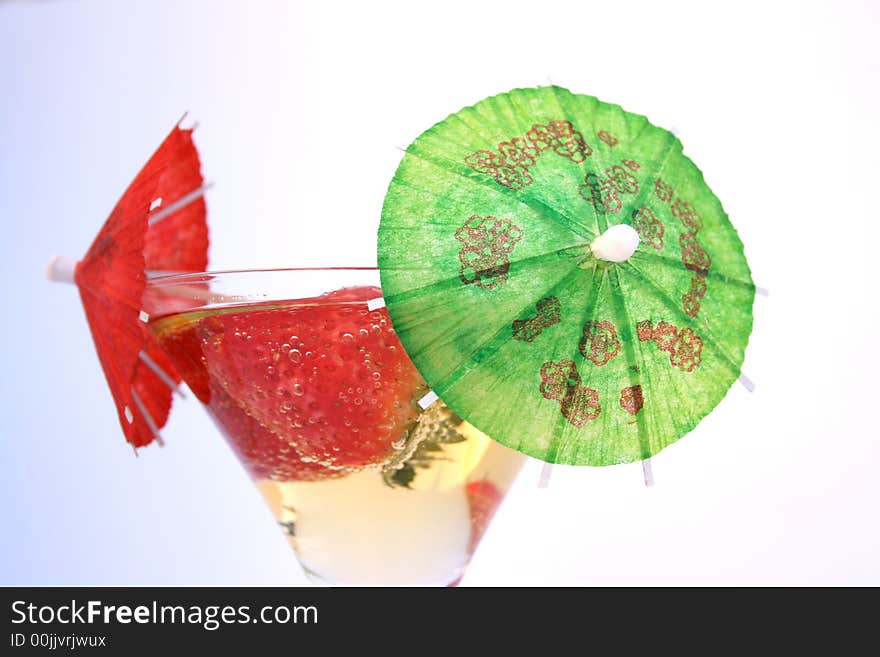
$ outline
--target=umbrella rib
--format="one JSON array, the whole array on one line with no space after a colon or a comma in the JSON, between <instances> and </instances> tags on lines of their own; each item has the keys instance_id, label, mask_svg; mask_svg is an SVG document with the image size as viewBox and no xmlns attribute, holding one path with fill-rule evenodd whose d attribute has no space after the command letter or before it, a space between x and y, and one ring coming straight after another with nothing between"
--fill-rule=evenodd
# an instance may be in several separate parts
<instances>
[{"instance_id":1,"label":"umbrella rib","mask_svg":"<svg viewBox=\"0 0 880 657\"><path fill-rule=\"evenodd\" d=\"M473 107L468 107L462 112L450 116L449 119L456 121L468 131L474 134L479 140L490 144L492 148L497 147L497 143L493 144L498 138L497 133L488 133L480 131L464 118L465 114L477 114L474 124L487 126L491 129L493 126L475 112ZM457 140L453 142L444 135L444 140L449 141L464 150L470 150L474 147L470 144L464 143ZM509 97L510 105L517 105ZM507 135L505 139L511 139L514 135ZM505 120L505 125L510 126L509 122ZM518 132L518 129L514 128L514 132ZM524 115L528 115L528 112L523 112ZM498 97L495 97L496 103Z\"/></svg>"},{"instance_id":2,"label":"umbrella rib","mask_svg":"<svg viewBox=\"0 0 880 657\"><path fill-rule=\"evenodd\" d=\"M650 194L650 186L649 181L660 177L675 152L681 150L680 142L677 137L667 130L654 125L646 117L639 115L643 120L642 127L632 138L631 143L636 145L646 130L656 130L665 134L666 140L661 155L659 165L648 171L647 167L641 177L639 188L633 200L627 204L629 207L636 208L640 207L646 203L647 198ZM601 213L597 213L597 224L599 228L602 233L607 227L599 217ZM611 105L597 101L601 105L613 107L620 113L627 114L620 105ZM632 226L632 215L622 217L622 222ZM556 88L554 88L554 97L561 109L562 105Z\"/></svg>"},{"instance_id":3,"label":"umbrella rib","mask_svg":"<svg viewBox=\"0 0 880 657\"><path fill-rule=\"evenodd\" d=\"M559 463L558 455L561 449L564 449L563 438L572 428L565 416L560 411L556 416L554 430L551 435L550 441L544 456L545 461L553 463ZM599 268L594 266L589 272L590 280L585 286L589 286L590 294L588 298L589 302L585 307L581 320L580 325L584 325L587 320L595 311L598 306L605 280L604 269L601 276L598 272ZM576 346L571 356L572 362L577 362L579 354L579 343L575 341ZM571 274L569 274L545 295L546 296L564 285ZM549 481L549 471L546 479ZM579 446L579 441L575 441Z\"/></svg>"},{"instance_id":4,"label":"umbrella rib","mask_svg":"<svg viewBox=\"0 0 880 657\"><path fill-rule=\"evenodd\" d=\"M564 106L559 97L560 88L555 85L550 85L551 94L555 101L562 119L567 120L574 118ZM593 206L588 206L594 220L595 230L577 222L580 227L581 225L592 238L604 230L603 224ZM514 116L517 111L524 116L528 116L530 112L522 107L516 100L515 94L507 94L504 100L512 108ZM453 117L482 140L491 142L494 138L484 134L474 128L459 115L453 115ZM577 164L585 179L587 171L587 158L582 162ZM519 128L510 125L504 116L506 126L512 127L515 133ZM493 100L497 103L500 97L496 96ZM458 143L464 148L468 145ZM500 116L500 112L496 111L496 116ZM578 114L576 109L574 115ZM595 101L601 104L601 101ZM567 217L571 221L575 221Z\"/></svg>"},{"instance_id":5,"label":"umbrella rib","mask_svg":"<svg viewBox=\"0 0 880 657\"><path fill-rule=\"evenodd\" d=\"M606 281L606 268L596 266L592 269L589 284L590 293L588 297L588 302L585 306L579 325L584 326L596 313ZM563 435L571 429L567 419L559 412L556 421L556 427L551 438L547 453L548 458L554 462L559 462L557 457L560 450L565 448L565 445L561 445ZM579 341L574 341L575 346L571 356L571 361L578 363L580 354Z\"/></svg>"},{"instance_id":6,"label":"umbrella rib","mask_svg":"<svg viewBox=\"0 0 880 657\"><path fill-rule=\"evenodd\" d=\"M153 436L160 446L164 446L164 442L159 432L158 427L134 387L132 386L130 389L131 394L136 406L147 424L153 435Z\"/></svg>"},{"instance_id":7,"label":"umbrella rib","mask_svg":"<svg viewBox=\"0 0 880 657\"><path fill-rule=\"evenodd\" d=\"M679 320L688 323L694 321L679 306L672 297L670 297L656 281L630 262L620 264L629 265L627 270L631 270L633 274L647 284L649 288L653 290L656 296L668 307L672 308ZM715 337L706 319L698 319L702 334L701 339L718 351L725 363L737 377L741 374L741 367L736 365L735 359L730 356L719 341Z\"/></svg>"},{"instance_id":8,"label":"umbrella rib","mask_svg":"<svg viewBox=\"0 0 880 657\"><path fill-rule=\"evenodd\" d=\"M638 191L630 207L637 209L647 204L647 199L650 195L650 180L658 180L669 162L671 157L676 150L676 146L680 144L679 140L671 133L664 131L667 135L667 142L659 165L649 173L646 169L645 175L642 176ZM632 215L625 218L625 222L632 226ZM636 141L646 128L643 128L635 138ZM646 119L647 125L653 125ZM664 130L658 127L657 130Z\"/></svg>"},{"instance_id":9,"label":"umbrella rib","mask_svg":"<svg viewBox=\"0 0 880 657\"><path fill-rule=\"evenodd\" d=\"M130 389L134 403L144 418L154 437L160 445L164 444L156 424L137 392L132 385ZM119 370L116 360L110 359L101 359L102 366L109 368L113 374L107 380L121 380L124 378ZM98 348L99 358L101 353L104 353L106 348L102 346L104 342L103 336L96 336L94 330L92 334ZM130 425L133 425L133 418L128 418L132 410L124 403L124 414ZM113 386L111 385L111 392L113 392Z\"/></svg>"},{"instance_id":10,"label":"umbrella rib","mask_svg":"<svg viewBox=\"0 0 880 657\"><path fill-rule=\"evenodd\" d=\"M661 130L667 135L666 144L659 165L643 176L637 195L630 205L634 207L639 207L644 204L650 193L650 185L644 184L653 179L658 179L665 170L674 152L681 149L679 139L670 132L653 125L646 117L642 117L645 121L638 133L632 138L632 142L636 143L644 132L649 129ZM705 328L708 333L708 342L719 351L723 358L728 361L728 366L732 367L736 373L741 374L740 369L734 366L735 362L726 351L703 320ZM740 281L711 270L707 274L723 282L735 284L754 290L754 284ZM667 256L656 254L642 253L638 255L651 259L655 259L666 266L673 266L680 270L680 263ZM644 278L657 291L664 296L664 300L668 305L671 300L654 281L642 273L636 266L632 265L634 270ZM554 98L561 110L565 112L556 88L551 86ZM632 224L632 217L624 217L624 223ZM681 317L683 313L673 301L672 304Z\"/></svg>"},{"instance_id":11,"label":"umbrella rib","mask_svg":"<svg viewBox=\"0 0 880 657\"><path fill-rule=\"evenodd\" d=\"M599 235L607 229L607 221L603 213L599 212L594 205L588 203L588 207L592 215L595 226L595 231L594 235ZM560 88L555 85L550 85L551 94L560 112L567 121L571 118L567 116L568 112L564 106L559 94ZM587 157L581 163L577 163L583 176L583 182L585 182L588 173L587 162ZM595 129L594 120L594 116L591 112L591 127ZM590 157L598 152L594 150ZM594 161L602 159L598 157Z\"/></svg>"},{"instance_id":12,"label":"umbrella rib","mask_svg":"<svg viewBox=\"0 0 880 657\"><path fill-rule=\"evenodd\" d=\"M511 329L511 323L524 314L532 311L535 302L531 302L520 308L518 312L489 337L480 343L478 347L472 351L467 360L463 361L450 372L444 379L442 386L437 387L442 400L443 393L457 383L474 368L466 367L493 355L511 338L503 333L509 334ZM554 285L545 292L542 297L552 296L560 289L567 285L575 275L583 275L584 271L578 268L573 268ZM432 345L425 345L426 350Z\"/></svg>"},{"instance_id":13,"label":"umbrella rib","mask_svg":"<svg viewBox=\"0 0 880 657\"><path fill-rule=\"evenodd\" d=\"M642 183L649 179L658 177L665 168L675 149L678 139L668 131L653 125L646 117L639 115L644 121L639 132L632 137L631 144L636 144L646 130L651 129L662 131L667 134L667 144L662 154L660 165L649 173L650 175L642 175ZM648 186L641 184L634 200L627 205L631 207L640 207L648 193ZM607 229L607 218L603 213L597 212L593 209L599 234ZM553 97L561 112L565 114L566 110L559 94L560 88L554 85L551 88ZM627 113L623 108L615 104L604 103L594 98L597 105L612 107L618 112L626 115ZM581 169L586 177L587 170L586 166L587 160L583 161ZM622 223L631 224L632 218L625 216ZM591 116L593 121L592 128L596 129L594 112Z\"/></svg>"},{"instance_id":14,"label":"umbrella rib","mask_svg":"<svg viewBox=\"0 0 880 657\"><path fill-rule=\"evenodd\" d=\"M84 304L84 309L89 325L90 331L96 346L96 350L117 410L121 407L129 427L131 427L133 420L132 412L128 405L124 403L122 396L123 392L114 386L115 382L125 379L119 369L119 365L115 359L106 358L102 355L110 352L102 332L94 330L95 323L88 304ZM122 425L126 438L131 443L127 428Z\"/></svg>"},{"instance_id":15,"label":"umbrella rib","mask_svg":"<svg viewBox=\"0 0 880 657\"><path fill-rule=\"evenodd\" d=\"M178 395L181 399L185 399L185 396L180 387L145 351L141 350L139 353L139 359L166 385L173 393Z\"/></svg>"},{"instance_id":16,"label":"umbrella rib","mask_svg":"<svg viewBox=\"0 0 880 657\"><path fill-rule=\"evenodd\" d=\"M618 268L613 267L610 275L614 280L616 291L612 290L611 296L614 303L615 313L620 326L625 327L629 339L624 339L628 337L621 331L621 341L623 345L625 356L629 366L627 370L630 387L639 385L638 377L633 376L632 367L639 367L639 360L636 356L635 351L636 346L632 329L633 325L625 305L625 300L621 286ZM643 460L651 457L650 433L647 428L645 414L637 412L635 417L638 433L639 448ZM644 358L642 358L639 373L644 369Z\"/></svg>"},{"instance_id":17,"label":"umbrella rib","mask_svg":"<svg viewBox=\"0 0 880 657\"><path fill-rule=\"evenodd\" d=\"M653 371L649 368L644 366L647 361L642 346L631 340L630 342L637 347L642 356L642 367L639 373L644 377L647 387L651 394L643 394L643 402L646 398L652 403L645 403L643 409L651 414L655 426L662 427L663 423L659 415L659 406L654 402L660 399L659 391L665 386L653 376L656 372L667 388L674 389L678 399L685 397L679 384L679 380L672 376L672 370L666 368ZM621 291L620 298L627 318L631 318L626 308L626 298ZM643 472L646 486L653 485L649 482L649 468ZM664 441L661 449L670 444ZM627 324L628 329L632 330L632 324ZM618 270L618 280L621 278ZM650 481L653 482L652 475Z\"/></svg>"},{"instance_id":18,"label":"umbrella rib","mask_svg":"<svg viewBox=\"0 0 880 657\"><path fill-rule=\"evenodd\" d=\"M446 157L440 156L435 157L422 154L410 149L407 154L426 162L449 174L455 174L472 183L491 189L506 198L513 198L522 205L537 213L539 217L546 218L550 220L580 237L594 235L591 228L559 212L536 197L527 193L516 193L510 188L502 186L489 179L487 175L477 172ZM395 182L420 191L429 191L424 189L395 177Z\"/></svg>"},{"instance_id":19,"label":"umbrella rib","mask_svg":"<svg viewBox=\"0 0 880 657\"><path fill-rule=\"evenodd\" d=\"M397 303L405 301L431 291L437 291L442 288L462 284L460 276L456 275L441 279L391 295L385 295L386 302ZM571 249L579 247L583 245L574 245L512 261L511 265L525 266L538 263ZM395 266L385 268L403 271L429 271L430 267L401 267Z\"/></svg>"},{"instance_id":20,"label":"umbrella rib","mask_svg":"<svg viewBox=\"0 0 880 657\"><path fill-rule=\"evenodd\" d=\"M650 391L659 391L665 386L674 389L678 398L684 397L679 384L679 380L671 376L671 371L667 369L657 370L659 376L663 379L662 383L655 380L653 371L645 365L647 359L644 354L642 346L630 339L630 344L636 346L642 355L642 367L639 372L645 378L646 388ZM643 411L650 413L655 426L662 427L663 423L659 417L660 410L658 404L652 403L664 398L659 395L655 398L653 394L643 394ZM646 487L654 484L649 465L647 469L643 467ZM621 293L620 297L624 312L628 322L632 321L629 313L626 309L626 297ZM632 330L632 325L627 322L627 328ZM651 403L644 404L644 399L648 399ZM664 441L661 449L669 444ZM618 282L620 277L618 271Z\"/></svg>"},{"instance_id":21,"label":"umbrella rib","mask_svg":"<svg viewBox=\"0 0 880 657\"><path fill-rule=\"evenodd\" d=\"M607 228L607 219L604 213L598 211L592 203L587 203L586 206L592 215L595 227L595 231L591 236L596 236L604 232ZM580 163L575 163L578 167L582 176L582 182L586 182L589 171L588 162L594 162L600 166L595 168L601 168L601 158L598 154L599 152L591 147L592 153ZM557 106L564 120L572 121L573 117L565 106L560 95L561 88L556 85L550 85L551 95ZM590 126L594 129L595 114L591 111L590 118ZM592 102L599 105L605 104L594 98ZM574 109L574 114L579 115L578 109ZM577 128L583 128L583 125L578 125Z\"/></svg>"},{"instance_id":22,"label":"umbrella rib","mask_svg":"<svg viewBox=\"0 0 880 657\"><path fill-rule=\"evenodd\" d=\"M628 262L632 270L633 274L647 284L649 288L653 290L656 296L668 307L672 308L679 321L683 321L689 323L693 321L676 302L655 280L630 262ZM707 336L707 341L720 352L733 372L738 376L742 372L740 368L735 366L735 360L729 356L714 335L708 323L705 319L699 318L697 320L704 331L703 335Z\"/></svg>"},{"instance_id":23,"label":"umbrella rib","mask_svg":"<svg viewBox=\"0 0 880 657\"><path fill-rule=\"evenodd\" d=\"M475 114L479 117L474 123L491 128L492 126L475 112L472 106L449 117L450 119L455 121L478 138L479 140L490 144L498 138L497 133L486 133L478 129L463 117L466 115ZM454 144L466 150L472 149L472 145L455 140ZM445 135L443 139L448 139Z\"/></svg>"},{"instance_id":24,"label":"umbrella rib","mask_svg":"<svg viewBox=\"0 0 880 657\"><path fill-rule=\"evenodd\" d=\"M660 175L663 173L673 154L676 150L684 152L680 141L673 133L658 126L654 126L647 118L643 116L644 123L638 134L634 136L633 142L637 142L640 139L643 133L650 128L661 131L665 134L666 138L665 149L662 154L661 160L658 166L651 171L649 176L647 169L643 176L642 181L659 179ZM633 207L640 207L645 203L646 197L650 195L649 186L641 184L635 200L632 204ZM631 223L632 219L631 216L627 219Z\"/></svg>"},{"instance_id":25,"label":"umbrella rib","mask_svg":"<svg viewBox=\"0 0 880 657\"><path fill-rule=\"evenodd\" d=\"M462 126L469 132L476 136L479 140L491 144L498 139L498 133L491 130L495 127L485 119L471 106L458 113L454 114L450 118ZM471 150L473 145L456 140L455 145L461 147L466 150ZM485 127L489 128L489 132L485 132L474 126ZM474 118L473 124L464 117ZM505 137L509 139L514 135L510 135ZM496 146L498 144L493 144L492 147Z\"/></svg>"},{"instance_id":26,"label":"umbrella rib","mask_svg":"<svg viewBox=\"0 0 880 657\"><path fill-rule=\"evenodd\" d=\"M639 115L643 120L642 127L632 138L633 143L638 142L644 132L649 129L659 131L666 135L666 143L659 165L651 170L650 175L644 175L635 199L630 205L635 207L643 204L649 193L650 185L644 185L645 181L659 176L665 169L673 153L680 149L680 141L669 131L653 125L646 117ZM597 229L594 233L588 227L565 215L549 208L539 200L529 195L519 194L516 199L521 203L535 210L534 202L551 211L556 222L571 230L569 223L576 225L580 228L579 235L585 231L592 236L601 232L607 227L606 215L595 211L595 207L590 207ZM453 119L484 141L492 141L493 137L478 130L460 115L454 115L449 119ZM407 152L448 172L457 173L470 180L475 180L474 177L448 167L442 167L429 157L420 154L413 149ZM559 96L560 88L550 85L551 94L561 114L568 117L568 112ZM487 180L480 180L479 182L497 191L502 191L494 183ZM625 115L625 111L618 105L612 105L596 101L600 105L612 107ZM513 97L504 99L513 107L522 110ZM588 159L578 164L580 171L586 173ZM436 156L458 167L458 163L448 158ZM631 217L625 217L623 223L631 223ZM467 145L456 142L456 144L466 149ZM476 124L484 120L479 117ZM414 189L420 189L411 185Z\"/></svg>"},{"instance_id":27,"label":"umbrella rib","mask_svg":"<svg viewBox=\"0 0 880 657\"><path fill-rule=\"evenodd\" d=\"M518 136L523 132L516 121L518 114L528 118L529 112L523 110L521 106L516 102L514 94L497 95L492 98L494 115L504 126L510 135L511 140L514 134ZM555 211L571 223L577 225L580 230L576 232L580 236L587 235L592 238L599 233L590 227L563 213ZM535 155L533 166L537 167L539 160ZM558 118L566 119L565 112L560 106L563 116ZM534 123L524 129L528 130L533 127ZM503 100L504 107L500 107ZM531 121L524 121L526 125Z\"/></svg>"},{"instance_id":28,"label":"umbrella rib","mask_svg":"<svg viewBox=\"0 0 880 657\"><path fill-rule=\"evenodd\" d=\"M212 183L207 183L186 194L163 208L159 209L148 217L148 225L151 226L155 224L200 198L212 187Z\"/></svg>"},{"instance_id":29,"label":"umbrella rib","mask_svg":"<svg viewBox=\"0 0 880 657\"><path fill-rule=\"evenodd\" d=\"M757 291L757 288L753 282L747 281L718 272L716 268L710 267L705 273L706 278L714 279L721 283L739 286L748 290ZM634 255L636 259L645 259L674 269L680 271L683 265L682 261L662 254L645 251L641 252L637 251Z\"/></svg>"}]
</instances>

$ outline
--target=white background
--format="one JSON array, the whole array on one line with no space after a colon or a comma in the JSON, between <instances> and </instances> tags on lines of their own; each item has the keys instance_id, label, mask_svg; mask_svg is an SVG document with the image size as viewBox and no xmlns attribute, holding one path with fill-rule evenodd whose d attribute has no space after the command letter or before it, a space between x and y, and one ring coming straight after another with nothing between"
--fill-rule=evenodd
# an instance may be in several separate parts
<instances>
[{"instance_id":1,"label":"white background","mask_svg":"<svg viewBox=\"0 0 880 657\"><path fill-rule=\"evenodd\" d=\"M146 448L136 460L122 438L74 289L43 281L43 265L53 253L81 256L122 190L185 109L201 123L196 135L207 178L215 182L209 201L213 268L375 264L375 234L384 192L405 147L423 130L463 106L513 87L553 82L619 104L677 132L740 231L756 282L772 292L755 304L755 327L744 369L758 385L753 395L738 386L693 433L653 459L656 487L644 488L639 465L599 469L555 468L549 490L537 490L538 464L529 465L498 515L464 581L466 585L880 584L877 397L878 305L876 279L880 213L877 206L880 12L876 3L470 2L435 3L0 2L0 277L3 287L0 396L2 442L0 584L304 584L305 579L263 504L195 400L178 405L165 431L166 449Z\"/></svg>"}]
</instances>

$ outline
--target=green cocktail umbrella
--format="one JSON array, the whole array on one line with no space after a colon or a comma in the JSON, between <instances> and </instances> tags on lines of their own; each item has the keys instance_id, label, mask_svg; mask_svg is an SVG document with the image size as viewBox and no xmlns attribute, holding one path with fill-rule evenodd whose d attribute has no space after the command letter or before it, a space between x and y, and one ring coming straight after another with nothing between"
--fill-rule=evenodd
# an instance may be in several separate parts
<instances>
[{"instance_id":1,"label":"green cocktail umbrella","mask_svg":"<svg viewBox=\"0 0 880 657\"><path fill-rule=\"evenodd\" d=\"M622 108L557 87L520 89L491 97L446 118L419 136L409 147L386 194L378 240L378 258L386 305L403 344L422 375L450 408L498 442L551 463L603 465L646 459L684 435L716 406L739 375L751 327L754 287L741 243L720 203L673 134Z\"/></svg>"}]
</instances>

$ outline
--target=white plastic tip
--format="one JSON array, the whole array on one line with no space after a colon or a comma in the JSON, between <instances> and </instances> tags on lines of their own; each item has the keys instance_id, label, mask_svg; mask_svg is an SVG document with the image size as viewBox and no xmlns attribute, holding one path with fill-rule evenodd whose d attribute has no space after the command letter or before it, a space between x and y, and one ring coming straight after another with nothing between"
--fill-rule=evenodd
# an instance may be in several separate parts
<instances>
[{"instance_id":1,"label":"white plastic tip","mask_svg":"<svg viewBox=\"0 0 880 657\"><path fill-rule=\"evenodd\" d=\"M433 390L431 390L418 400L418 404L424 411L440 398L438 396Z\"/></svg>"},{"instance_id":2,"label":"white plastic tip","mask_svg":"<svg viewBox=\"0 0 880 657\"><path fill-rule=\"evenodd\" d=\"M646 487L652 487L654 484L654 479L653 475L651 462L650 458L642 460L642 464L644 483Z\"/></svg>"},{"instance_id":3,"label":"white plastic tip","mask_svg":"<svg viewBox=\"0 0 880 657\"><path fill-rule=\"evenodd\" d=\"M538 483L538 488L544 489L548 487L550 479L553 469L553 464L545 461L542 465Z\"/></svg>"},{"instance_id":4,"label":"white plastic tip","mask_svg":"<svg viewBox=\"0 0 880 657\"><path fill-rule=\"evenodd\" d=\"M46 270L46 276L49 281L59 282L74 283L74 273L77 262L78 261L72 258L59 256L53 256L49 261Z\"/></svg>"},{"instance_id":5,"label":"white plastic tip","mask_svg":"<svg viewBox=\"0 0 880 657\"><path fill-rule=\"evenodd\" d=\"M626 224L612 225L603 233L594 240L590 246L591 250L595 257L610 262L622 262L628 260L634 253L640 242L639 234L630 226Z\"/></svg>"}]
</instances>

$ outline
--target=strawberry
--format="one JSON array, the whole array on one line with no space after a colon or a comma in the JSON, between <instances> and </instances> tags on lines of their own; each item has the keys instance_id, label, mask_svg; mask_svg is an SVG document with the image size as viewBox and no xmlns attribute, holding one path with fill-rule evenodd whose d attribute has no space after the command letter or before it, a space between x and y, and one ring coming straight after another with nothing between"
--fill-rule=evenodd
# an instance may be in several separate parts
<instances>
[{"instance_id":1,"label":"strawberry","mask_svg":"<svg viewBox=\"0 0 880 657\"><path fill-rule=\"evenodd\" d=\"M471 533L468 548L468 560L473 556L486 530L503 498L502 492L493 484L487 480L469 482L465 488L470 514ZM461 575L446 586L450 587L457 587L460 583L463 575Z\"/></svg>"},{"instance_id":2,"label":"strawberry","mask_svg":"<svg viewBox=\"0 0 880 657\"><path fill-rule=\"evenodd\" d=\"M228 429L230 440L255 472L270 473L275 479L296 478L300 471L280 464L295 453L301 463L313 463L322 473L344 472L385 463L403 448L407 433L417 420L420 410L416 402L426 390L426 385L404 351L392 327L386 309L368 311L364 302L382 295L377 287L359 287L340 290L323 296L289 303L226 310L201 318L196 324L203 375L194 377L202 385L205 375L210 383L212 409L219 389L223 405L234 404L270 434L259 436L249 429L247 441L238 437L235 430ZM228 412L216 412L221 422L228 422Z\"/></svg>"},{"instance_id":3,"label":"strawberry","mask_svg":"<svg viewBox=\"0 0 880 657\"><path fill-rule=\"evenodd\" d=\"M475 551L486 530L503 498L501 491L493 484L486 480L467 483L466 490L471 516L471 534L468 552L472 555Z\"/></svg>"},{"instance_id":4,"label":"strawberry","mask_svg":"<svg viewBox=\"0 0 880 657\"><path fill-rule=\"evenodd\" d=\"M268 430L242 410L236 402L217 384L213 383L210 388L210 414L243 464L255 479L267 478L279 481L313 481L342 476L346 472L330 470L318 463L303 459L301 454L289 446L284 438Z\"/></svg>"}]
</instances>

